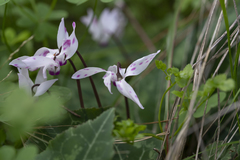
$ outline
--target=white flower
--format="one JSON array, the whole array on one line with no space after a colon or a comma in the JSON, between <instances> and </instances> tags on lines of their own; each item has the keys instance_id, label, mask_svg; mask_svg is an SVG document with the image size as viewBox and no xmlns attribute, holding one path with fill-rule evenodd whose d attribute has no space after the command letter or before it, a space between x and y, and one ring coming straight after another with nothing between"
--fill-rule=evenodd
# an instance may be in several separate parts
<instances>
[{"instance_id":1,"label":"white flower","mask_svg":"<svg viewBox=\"0 0 240 160\"><path fill-rule=\"evenodd\" d=\"M40 69L38 73L34 84L33 82L29 77L28 69L24 68L18 68L19 72L18 74L19 82L19 87L25 89L28 94L31 95L32 95L32 92L35 92L34 96L39 96L45 93L58 79L46 80L46 78L44 78L42 72L43 74L43 68Z\"/></svg>"},{"instance_id":2,"label":"white flower","mask_svg":"<svg viewBox=\"0 0 240 160\"><path fill-rule=\"evenodd\" d=\"M65 65L68 59L72 57L76 51L78 47L78 41L75 35L75 30L76 26L75 22L73 22L72 27L73 27L73 31L70 36L66 30L64 23L64 18L62 18L62 19L59 26L57 37L57 41L58 49L51 49L44 47L38 49L34 55L35 56L29 57L23 56L10 62L10 65L16 66L17 67L22 66L19 68L27 68L32 71L33 70L35 70L39 68L43 68L43 74L44 78L47 78L46 74L46 70L48 70L50 75L58 75L60 72L60 66Z\"/></svg>"},{"instance_id":3,"label":"white flower","mask_svg":"<svg viewBox=\"0 0 240 160\"><path fill-rule=\"evenodd\" d=\"M112 35L113 34L118 37L120 36L126 24L126 20L123 14L120 10L121 9L116 8L111 11L107 8L106 9L105 8L100 16L99 20L97 20L96 15L95 17L92 9L88 9L88 15L86 16L81 17L81 22L87 26L91 23L91 26L90 25L89 31L92 35L93 40L94 40L100 43L101 44L107 44L109 40ZM93 18L92 24L91 22L92 18Z\"/></svg>"},{"instance_id":4,"label":"white flower","mask_svg":"<svg viewBox=\"0 0 240 160\"><path fill-rule=\"evenodd\" d=\"M131 86L125 81L125 78L129 76L134 76L139 74L143 71L145 70L152 60L160 51L160 50L155 53L143 57L135 61L131 64L129 66L127 69L123 68L120 68L115 65L109 67L107 71L101 68L95 67L88 67L80 70L73 74L72 78L75 79L80 79L88 77L100 72L106 72L106 73L103 78L105 86L107 87L110 93L112 93L111 90L111 82L116 85L117 88L119 92L136 103L142 110L144 108L143 107L138 98L135 92Z\"/></svg>"}]
</instances>

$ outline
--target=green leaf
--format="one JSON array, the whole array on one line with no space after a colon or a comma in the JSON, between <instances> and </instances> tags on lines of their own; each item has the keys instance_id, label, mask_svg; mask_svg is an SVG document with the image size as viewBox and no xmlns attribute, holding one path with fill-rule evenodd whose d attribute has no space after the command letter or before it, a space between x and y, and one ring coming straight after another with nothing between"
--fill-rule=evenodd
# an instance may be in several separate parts
<instances>
[{"instance_id":1,"label":"green leaf","mask_svg":"<svg viewBox=\"0 0 240 160\"><path fill-rule=\"evenodd\" d=\"M74 4L79 5L86 2L87 1L89 0L66 0L69 2Z\"/></svg>"},{"instance_id":2,"label":"green leaf","mask_svg":"<svg viewBox=\"0 0 240 160\"><path fill-rule=\"evenodd\" d=\"M50 20L59 20L63 17L66 17L64 18L68 17L68 12L64 10L53 10L48 18Z\"/></svg>"},{"instance_id":3,"label":"green leaf","mask_svg":"<svg viewBox=\"0 0 240 160\"><path fill-rule=\"evenodd\" d=\"M184 79L179 77L175 77L175 80L180 88L182 88L186 86L188 82L188 79Z\"/></svg>"},{"instance_id":4,"label":"green leaf","mask_svg":"<svg viewBox=\"0 0 240 160\"><path fill-rule=\"evenodd\" d=\"M145 130L146 128L146 126L144 125L139 125L135 124L132 120L128 119L129 120L122 120L121 122L117 122L115 123L115 127L113 131L113 135L118 138L119 138L128 143L134 143L134 139L136 138L140 138L144 136L141 134L139 134L139 132Z\"/></svg>"},{"instance_id":5,"label":"green leaf","mask_svg":"<svg viewBox=\"0 0 240 160\"><path fill-rule=\"evenodd\" d=\"M178 97L182 98L184 93L184 91L177 91L175 90L171 92L173 94L177 96Z\"/></svg>"},{"instance_id":6,"label":"green leaf","mask_svg":"<svg viewBox=\"0 0 240 160\"><path fill-rule=\"evenodd\" d=\"M182 71L181 70L179 74L181 78L186 79L192 78L191 77L193 73L193 70L191 65L189 63Z\"/></svg>"},{"instance_id":7,"label":"green leaf","mask_svg":"<svg viewBox=\"0 0 240 160\"><path fill-rule=\"evenodd\" d=\"M34 146L29 146L25 147L19 150L17 155L15 159L16 160L34 160L37 154L37 148Z\"/></svg>"},{"instance_id":8,"label":"green leaf","mask_svg":"<svg viewBox=\"0 0 240 160\"><path fill-rule=\"evenodd\" d=\"M72 98L72 92L69 88L60 86L52 86L49 90L50 93L56 95L62 103L64 103L68 101Z\"/></svg>"},{"instance_id":9,"label":"green leaf","mask_svg":"<svg viewBox=\"0 0 240 160\"><path fill-rule=\"evenodd\" d=\"M112 0L100 0L104 3L108 3L114 1Z\"/></svg>"},{"instance_id":10,"label":"green leaf","mask_svg":"<svg viewBox=\"0 0 240 160\"><path fill-rule=\"evenodd\" d=\"M218 95L217 93L213 95L209 98L206 110L206 115L211 109L212 108L213 108L217 106L218 104ZM205 105L207 103L203 103L196 111L194 114L194 117L197 118L202 117L204 113ZM227 93L223 92L218 93L220 94L220 103L223 102L224 98L225 100L226 95L226 94Z\"/></svg>"},{"instance_id":11,"label":"green leaf","mask_svg":"<svg viewBox=\"0 0 240 160\"><path fill-rule=\"evenodd\" d=\"M155 138L151 138L139 142L135 142L134 145L128 144L129 143L123 144L116 144L114 145L115 153L113 160L153 160L157 159L158 153L152 149L154 148L158 148L158 146L162 144L162 141Z\"/></svg>"},{"instance_id":12,"label":"green leaf","mask_svg":"<svg viewBox=\"0 0 240 160\"><path fill-rule=\"evenodd\" d=\"M179 69L178 68L172 67L173 68L169 68L168 67L167 72L169 75L175 74L173 75L177 77L179 76Z\"/></svg>"},{"instance_id":13,"label":"green leaf","mask_svg":"<svg viewBox=\"0 0 240 160\"><path fill-rule=\"evenodd\" d=\"M235 83L233 79L227 79L227 80L220 84L218 86L219 89L226 92L229 91L233 90L235 86Z\"/></svg>"},{"instance_id":14,"label":"green leaf","mask_svg":"<svg viewBox=\"0 0 240 160\"><path fill-rule=\"evenodd\" d=\"M17 151L14 147L10 146L4 146L0 148L0 160L34 160L36 155L37 155L37 148L34 146L29 146L22 148L21 149Z\"/></svg>"},{"instance_id":15,"label":"green leaf","mask_svg":"<svg viewBox=\"0 0 240 160\"><path fill-rule=\"evenodd\" d=\"M16 152L14 148L10 146L2 146L0 149L0 160L12 160L15 156Z\"/></svg>"},{"instance_id":16,"label":"green leaf","mask_svg":"<svg viewBox=\"0 0 240 160\"><path fill-rule=\"evenodd\" d=\"M166 64L164 63L160 60L155 60L155 63L157 68L162 70L163 71L167 70L166 69Z\"/></svg>"},{"instance_id":17,"label":"green leaf","mask_svg":"<svg viewBox=\"0 0 240 160\"><path fill-rule=\"evenodd\" d=\"M11 0L0 0L0 6L5 4L9 2Z\"/></svg>"},{"instance_id":18,"label":"green leaf","mask_svg":"<svg viewBox=\"0 0 240 160\"><path fill-rule=\"evenodd\" d=\"M94 120L92 121L90 120L83 124L75 128L71 128L59 135L49 143L49 145L46 150L37 156L37 160L43 160L41 159L50 160L54 159L85 160L93 160L102 159L106 160L111 159L114 153L112 147L114 140L111 134L112 134L114 115L114 110L113 108L106 111Z\"/></svg>"}]
</instances>

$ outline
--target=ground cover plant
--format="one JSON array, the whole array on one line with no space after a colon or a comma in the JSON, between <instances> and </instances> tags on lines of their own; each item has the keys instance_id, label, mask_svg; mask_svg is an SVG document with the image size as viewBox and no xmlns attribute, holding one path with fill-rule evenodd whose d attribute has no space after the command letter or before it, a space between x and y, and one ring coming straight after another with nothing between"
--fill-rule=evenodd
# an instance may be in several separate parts
<instances>
[{"instance_id":1,"label":"ground cover plant","mask_svg":"<svg viewBox=\"0 0 240 160\"><path fill-rule=\"evenodd\" d=\"M163 160L193 159L198 160L217 159L236 160L240 158L239 83L240 23L239 8L240 2L235 0L168 0L135 1L121 0L68 0L64 1L9 0L0 0L0 33L1 37L0 48L1 57L0 62L0 159L7 160L140 160Z\"/></svg>"}]
</instances>

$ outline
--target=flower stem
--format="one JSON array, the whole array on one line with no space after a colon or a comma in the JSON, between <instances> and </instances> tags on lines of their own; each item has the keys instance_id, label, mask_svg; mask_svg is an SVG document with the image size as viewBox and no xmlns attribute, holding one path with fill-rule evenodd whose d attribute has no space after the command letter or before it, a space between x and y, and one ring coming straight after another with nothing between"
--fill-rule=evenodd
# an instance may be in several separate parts
<instances>
[{"instance_id":1,"label":"flower stem","mask_svg":"<svg viewBox=\"0 0 240 160\"><path fill-rule=\"evenodd\" d=\"M92 78L90 75L89 79L93 89L96 100L98 104L98 107L101 108L102 108L102 107L99 96L94 83ZM83 64L86 69L87 66L83 58L79 52L80 51L76 51L76 52Z\"/></svg>"},{"instance_id":2,"label":"flower stem","mask_svg":"<svg viewBox=\"0 0 240 160\"><path fill-rule=\"evenodd\" d=\"M81 88L80 81L79 79L76 80L77 84L79 97L81 109L82 107L84 110L84 105L83 101ZM72 60L70 59L67 60L71 63L71 64L75 73L77 70Z\"/></svg>"},{"instance_id":3,"label":"flower stem","mask_svg":"<svg viewBox=\"0 0 240 160\"><path fill-rule=\"evenodd\" d=\"M161 100L159 108L158 118L159 126L162 133L163 131L161 123L161 111L162 105L164 98L167 93L176 83L176 80L164 93Z\"/></svg>"},{"instance_id":4,"label":"flower stem","mask_svg":"<svg viewBox=\"0 0 240 160\"><path fill-rule=\"evenodd\" d=\"M128 101L127 97L124 96L125 100L126 111L127 119L130 119L130 112L129 108Z\"/></svg>"}]
</instances>

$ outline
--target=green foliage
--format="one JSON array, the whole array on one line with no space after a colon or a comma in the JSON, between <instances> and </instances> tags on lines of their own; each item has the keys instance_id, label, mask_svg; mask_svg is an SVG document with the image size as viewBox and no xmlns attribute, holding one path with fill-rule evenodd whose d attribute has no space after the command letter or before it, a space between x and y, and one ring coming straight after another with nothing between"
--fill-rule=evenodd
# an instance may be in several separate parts
<instances>
[{"instance_id":1,"label":"green foliage","mask_svg":"<svg viewBox=\"0 0 240 160\"><path fill-rule=\"evenodd\" d=\"M88 1L89 0L66 0L69 2L74 4L79 5Z\"/></svg>"},{"instance_id":2,"label":"green foliage","mask_svg":"<svg viewBox=\"0 0 240 160\"><path fill-rule=\"evenodd\" d=\"M56 95L62 103L64 103L68 101L72 98L72 92L69 88L60 86L52 86L49 90L50 93Z\"/></svg>"},{"instance_id":3,"label":"green foliage","mask_svg":"<svg viewBox=\"0 0 240 160\"><path fill-rule=\"evenodd\" d=\"M19 150L17 150L14 148L10 146L2 146L0 149L0 160L34 160L36 155L37 155L37 148L34 146L27 146Z\"/></svg>"},{"instance_id":4,"label":"green foliage","mask_svg":"<svg viewBox=\"0 0 240 160\"><path fill-rule=\"evenodd\" d=\"M231 155L232 151L236 149L235 148L233 145L226 145L224 151L223 149L222 151L223 147L219 147L218 145L218 148L217 157L219 157L218 159L224 160L228 160L234 158ZM206 150L208 154L209 160L213 160L215 159L216 143L215 141L214 143L210 144L206 147ZM219 144L223 143L220 140Z\"/></svg>"},{"instance_id":5,"label":"green foliage","mask_svg":"<svg viewBox=\"0 0 240 160\"><path fill-rule=\"evenodd\" d=\"M139 159L146 160L153 160L157 159L158 153L153 150L153 148L161 146L162 142L163 141L153 138L148 139L143 141L136 142L132 145L127 143L123 144L115 144L114 147L116 153L113 158L113 160L141 160Z\"/></svg>"},{"instance_id":6,"label":"green foliage","mask_svg":"<svg viewBox=\"0 0 240 160\"><path fill-rule=\"evenodd\" d=\"M138 125L134 123L131 119L127 119L129 120L123 120L120 122L115 122L115 126L113 131L113 135L118 138L119 138L124 141L128 143L132 144L134 143L134 139L143 137L143 135L138 133L146 129L146 126L144 125Z\"/></svg>"},{"instance_id":7,"label":"green foliage","mask_svg":"<svg viewBox=\"0 0 240 160\"><path fill-rule=\"evenodd\" d=\"M173 94L177 96L178 97L183 98L184 91L177 91L175 90L171 92Z\"/></svg>"},{"instance_id":8,"label":"green foliage","mask_svg":"<svg viewBox=\"0 0 240 160\"><path fill-rule=\"evenodd\" d=\"M37 156L36 160L40 160L44 159L46 160L57 159L64 159L79 160L79 159L83 160L110 159L114 154L112 146L114 141L113 137L111 136L113 127L114 113L114 109L109 109L102 114L93 121L90 120L83 124L75 128L70 128L66 131L59 135L54 139L50 142L46 150Z\"/></svg>"},{"instance_id":9,"label":"green foliage","mask_svg":"<svg viewBox=\"0 0 240 160\"><path fill-rule=\"evenodd\" d=\"M0 6L5 4L9 2L11 0L0 0Z\"/></svg>"},{"instance_id":10,"label":"green foliage","mask_svg":"<svg viewBox=\"0 0 240 160\"><path fill-rule=\"evenodd\" d=\"M20 7L16 8L15 13L20 16L17 21L17 25L21 27L29 28L29 30L33 30L35 37L36 40L39 41L43 40L44 38L48 37L56 39L57 33L57 27L49 22L47 21L50 20L58 20L58 21L63 17L67 17L69 13L63 10L52 10L49 5L39 2L33 10L26 7ZM19 5L17 4L16 4L17 6Z\"/></svg>"},{"instance_id":11,"label":"green foliage","mask_svg":"<svg viewBox=\"0 0 240 160\"><path fill-rule=\"evenodd\" d=\"M38 146L39 150L42 150L46 148L47 147L45 143L46 140L47 142L54 138L59 134L60 134L70 128L75 126L80 125L89 120L93 120L94 119L103 113L103 111L104 111L110 108L111 107L105 107L103 108L91 108L81 109L73 111L75 114L69 113L68 111L66 115L64 114L62 119L60 119L57 121L53 123L49 123L41 127L35 132L39 132L38 137L39 138L45 141L40 141L37 139L33 137L31 138L35 140L34 141L30 140L27 141L27 144L34 144Z\"/></svg>"},{"instance_id":12,"label":"green foliage","mask_svg":"<svg viewBox=\"0 0 240 160\"><path fill-rule=\"evenodd\" d=\"M165 63L164 63L160 60L155 60L155 63L157 68L162 70L163 71L167 70L165 69L167 68Z\"/></svg>"},{"instance_id":13,"label":"green foliage","mask_svg":"<svg viewBox=\"0 0 240 160\"><path fill-rule=\"evenodd\" d=\"M179 75L175 77L175 80L180 88L182 88L186 86L193 73L193 70L191 65L189 63L183 70L179 72Z\"/></svg>"},{"instance_id":14,"label":"green foliage","mask_svg":"<svg viewBox=\"0 0 240 160\"><path fill-rule=\"evenodd\" d=\"M208 101L206 111L206 115L211 109L212 108L213 108L217 106L218 104L218 95L217 93L213 95L208 99ZM204 113L205 105L205 103L202 103L202 105L198 107L195 113L194 112L194 117L197 118L202 117ZM226 94L225 92L220 92L219 94L220 98L219 100L221 104L222 101L223 103L224 98L225 100ZM205 102L204 100L203 102Z\"/></svg>"},{"instance_id":15,"label":"green foliage","mask_svg":"<svg viewBox=\"0 0 240 160\"><path fill-rule=\"evenodd\" d=\"M8 28L4 30L7 41L9 45L13 45L15 44L23 41L30 37L30 32L28 31L23 31L17 35L15 30L12 28Z\"/></svg>"},{"instance_id":16,"label":"green foliage","mask_svg":"<svg viewBox=\"0 0 240 160\"><path fill-rule=\"evenodd\" d=\"M211 94L216 88L220 88L219 89L226 92L229 91L233 90L235 86L235 83L233 79L227 79L226 75L224 74L220 74L213 78L208 79L205 85L204 86L203 95L206 96L207 96L208 92L209 93Z\"/></svg>"},{"instance_id":17,"label":"green foliage","mask_svg":"<svg viewBox=\"0 0 240 160\"><path fill-rule=\"evenodd\" d=\"M6 124L5 127L7 129L9 136L8 137L11 141L15 141L19 139L20 137L19 136L23 134L24 135L28 132L32 131L34 126L43 124L53 122L57 120L61 117L64 112L63 108L61 106L61 101L54 95L43 96L38 98L28 96L25 91L18 89L14 89L16 90L11 91L10 95L0 102L0 121Z\"/></svg>"},{"instance_id":18,"label":"green foliage","mask_svg":"<svg viewBox=\"0 0 240 160\"><path fill-rule=\"evenodd\" d=\"M177 77L179 76L179 69L174 67L170 68L168 68L167 71L168 74L170 75L174 74L173 75Z\"/></svg>"}]
</instances>

